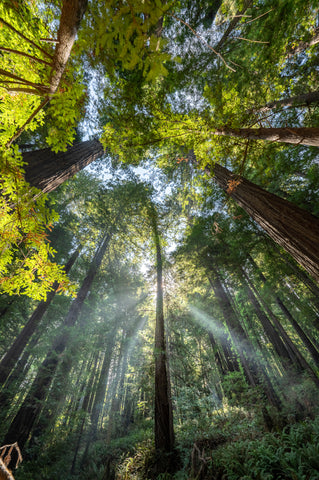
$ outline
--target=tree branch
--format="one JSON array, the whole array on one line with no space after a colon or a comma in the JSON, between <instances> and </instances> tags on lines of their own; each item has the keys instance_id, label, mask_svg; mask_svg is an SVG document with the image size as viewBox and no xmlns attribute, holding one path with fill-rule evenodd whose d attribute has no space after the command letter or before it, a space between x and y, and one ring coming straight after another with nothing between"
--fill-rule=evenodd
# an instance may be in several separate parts
<instances>
[{"instance_id":1,"label":"tree branch","mask_svg":"<svg viewBox=\"0 0 319 480\"><path fill-rule=\"evenodd\" d=\"M31 86L39 90L40 91L45 92L47 93L49 89L47 86L39 84L34 83L24 79L23 78L13 74L3 69L0 69L0 75L2 75L6 77L11 78L18 81L18 83Z\"/></svg>"},{"instance_id":2,"label":"tree branch","mask_svg":"<svg viewBox=\"0 0 319 480\"><path fill-rule=\"evenodd\" d=\"M32 45L40 51L45 55L51 59L53 58L53 56L43 49L30 39L17 30L10 24L0 17L0 22L7 26L9 28L26 41Z\"/></svg>"},{"instance_id":3,"label":"tree branch","mask_svg":"<svg viewBox=\"0 0 319 480\"><path fill-rule=\"evenodd\" d=\"M236 39L244 40L248 42L254 43L269 44L270 42L259 41L255 40L248 39L241 37L234 37L234 41Z\"/></svg>"},{"instance_id":4,"label":"tree branch","mask_svg":"<svg viewBox=\"0 0 319 480\"><path fill-rule=\"evenodd\" d=\"M24 130L26 126L30 123L40 110L50 101L50 97L46 97L37 108L30 116L27 120L22 127L20 127L18 131L17 131L6 145L6 148L10 147L13 142L17 139Z\"/></svg>"},{"instance_id":5,"label":"tree branch","mask_svg":"<svg viewBox=\"0 0 319 480\"><path fill-rule=\"evenodd\" d=\"M219 53L202 38L189 24L173 14L167 14L173 17L175 19L183 24L192 31L193 34L199 39L221 59L227 68L229 68L231 71L236 72L236 70L229 66L227 62L225 60L220 53Z\"/></svg>"},{"instance_id":6,"label":"tree branch","mask_svg":"<svg viewBox=\"0 0 319 480\"><path fill-rule=\"evenodd\" d=\"M0 45L0 51L2 51L12 53L29 58L36 61L37 62L47 65L47 66L51 66L51 63L23 52L13 49L5 47L1 47Z\"/></svg>"},{"instance_id":7,"label":"tree branch","mask_svg":"<svg viewBox=\"0 0 319 480\"><path fill-rule=\"evenodd\" d=\"M2 87L0 85L0 89L1 88L5 88L6 91L10 93L22 93L31 94L35 95L42 96L46 95L47 91L46 93L35 89L31 89L20 87L15 88L11 88L7 87L5 85Z\"/></svg>"},{"instance_id":8,"label":"tree branch","mask_svg":"<svg viewBox=\"0 0 319 480\"><path fill-rule=\"evenodd\" d=\"M264 16L274 10L274 8L271 8L271 9L264 13L256 17L251 20L248 21L243 24L246 25L253 22L258 19Z\"/></svg>"}]
</instances>

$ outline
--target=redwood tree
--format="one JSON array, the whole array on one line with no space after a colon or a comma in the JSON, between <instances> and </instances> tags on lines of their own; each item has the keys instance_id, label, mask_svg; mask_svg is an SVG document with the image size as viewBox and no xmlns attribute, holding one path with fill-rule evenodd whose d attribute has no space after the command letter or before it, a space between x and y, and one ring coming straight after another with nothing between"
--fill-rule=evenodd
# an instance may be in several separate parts
<instances>
[{"instance_id":1,"label":"redwood tree","mask_svg":"<svg viewBox=\"0 0 319 480\"><path fill-rule=\"evenodd\" d=\"M70 334L70 328L74 327L88 293L102 261L112 235L106 233L97 249L86 276L77 295L70 308L64 322L62 331L56 338L51 349L39 369L30 389L21 406L10 426L4 440L5 445L17 441L21 449L24 446L28 439L34 424L40 414L42 407L42 401L45 399L62 354L67 347Z\"/></svg>"},{"instance_id":2,"label":"redwood tree","mask_svg":"<svg viewBox=\"0 0 319 480\"><path fill-rule=\"evenodd\" d=\"M224 167L217 164L214 167L213 175L218 184L222 188L260 225L273 240L281 246L319 282L319 219L296 205L273 194L265 190L241 176L234 174ZM206 167L206 171L210 174L210 169Z\"/></svg>"},{"instance_id":3,"label":"redwood tree","mask_svg":"<svg viewBox=\"0 0 319 480\"><path fill-rule=\"evenodd\" d=\"M48 293L46 301L41 301L22 330L16 338L11 346L1 360L0 365L0 384L4 384L8 378L27 344L30 340L33 334L40 323L44 315L52 301L59 286L57 282L54 283L52 291ZM65 272L68 273L76 260L80 252L80 247L73 254L65 267Z\"/></svg>"},{"instance_id":4,"label":"redwood tree","mask_svg":"<svg viewBox=\"0 0 319 480\"><path fill-rule=\"evenodd\" d=\"M157 214L155 207L151 204L149 210L149 214L153 235L153 241L155 246L156 252L157 293L156 298L156 318L155 341L155 443L156 449L168 452L172 452L174 445L174 439L173 420L172 405L170 393L170 384L167 360L164 320L163 301L163 287L162 276L163 266L161 245Z\"/></svg>"},{"instance_id":5,"label":"redwood tree","mask_svg":"<svg viewBox=\"0 0 319 480\"><path fill-rule=\"evenodd\" d=\"M318 218L290 202L270 193L253 183L238 175L234 174L220 165L216 164L213 171L213 175L218 184L264 229L273 240L281 246L319 282L319 222ZM71 146L66 153L54 154L48 149L25 153L24 160L29 164L25 166L26 178L30 183L46 192L51 191L93 161L103 155L103 148L98 140L92 140ZM211 175L211 169L206 166L205 171ZM294 136L290 129L286 129L288 135ZM258 132L262 129L250 129ZM317 130L319 140L319 129L309 129ZM47 174L43 173L48 168ZM48 154L50 160L46 160Z\"/></svg>"}]
</instances>

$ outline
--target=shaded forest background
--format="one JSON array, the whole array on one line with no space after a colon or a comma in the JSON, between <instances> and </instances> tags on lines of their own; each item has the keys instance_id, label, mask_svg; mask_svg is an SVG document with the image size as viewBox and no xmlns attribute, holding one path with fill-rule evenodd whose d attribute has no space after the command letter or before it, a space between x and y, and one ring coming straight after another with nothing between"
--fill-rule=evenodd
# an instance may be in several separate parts
<instances>
[{"instance_id":1,"label":"shaded forest background","mask_svg":"<svg viewBox=\"0 0 319 480\"><path fill-rule=\"evenodd\" d=\"M319 474L319 217L318 4L313 0L288 0L108 1L69 0L48 2L2 0L0 7L0 152L1 156L0 329L0 392L1 446L18 444L23 462L16 448L3 447L0 468L7 479L11 468L16 479L142 480L271 479L316 480Z\"/></svg>"}]
</instances>

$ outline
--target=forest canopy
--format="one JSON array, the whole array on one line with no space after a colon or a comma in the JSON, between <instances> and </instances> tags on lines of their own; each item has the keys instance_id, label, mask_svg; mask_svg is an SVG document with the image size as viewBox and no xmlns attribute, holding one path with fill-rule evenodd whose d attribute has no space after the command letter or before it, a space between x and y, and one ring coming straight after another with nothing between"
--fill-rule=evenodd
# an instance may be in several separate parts
<instances>
[{"instance_id":1,"label":"forest canopy","mask_svg":"<svg viewBox=\"0 0 319 480\"><path fill-rule=\"evenodd\" d=\"M0 476L19 479L182 480L288 479L318 479L319 295L319 61L319 10L316 0L51 0L2 0L0 4L0 233L0 416L2 426Z\"/></svg>"}]
</instances>

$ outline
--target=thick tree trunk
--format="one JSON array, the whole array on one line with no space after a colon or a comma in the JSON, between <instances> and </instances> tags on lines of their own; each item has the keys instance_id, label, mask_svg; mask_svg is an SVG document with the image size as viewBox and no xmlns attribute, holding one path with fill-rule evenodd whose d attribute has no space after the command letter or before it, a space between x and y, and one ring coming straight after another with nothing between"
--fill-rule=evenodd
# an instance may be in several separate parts
<instances>
[{"instance_id":1,"label":"thick tree trunk","mask_svg":"<svg viewBox=\"0 0 319 480\"><path fill-rule=\"evenodd\" d=\"M157 289L156 306L155 350L155 445L156 449L168 452L172 452L174 445L174 439L173 420L172 405L170 395L170 390L166 350L164 321L163 304L162 262L160 237L158 231L157 218L155 210L152 206L149 213L153 232L153 239L156 250Z\"/></svg>"},{"instance_id":2,"label":"thick tree trunk","mask_svg":"<svg viewBox=\"0 0 319 480\"><path fill-rule=\"evenodd\" d=\"M272 110L281 108L286 107L306 107L312 105L310 104L315 104L319 103L319 91L314 91L288 98L267 103L267 104L260 108L254 110L254 113L260 112L261 113L267 112Z\"/></svg>"},{"instance_id":3,"label":"thick tree trunk","mask_svg":"<svg viewBox=\"0 0 319 480\"><path fill-rule=\"evenodd\" d=\"M229 292L227 291L227 287L223 285L218 271L214 270L215 274L214 282L215 286L214 290L220 306L223 312L230 331L233 337L235 345L239 353L242 364L247 381L252 386L261 386L270 403L274 406L279 409L282 407L281 402L273 387L266 370L263 365L258 365L255 360L256 356L253 345L250 340L241 324L239 319L230 300Z\"/></svg>"},{"instance_id":4,"label":"thick tree trunk","mask_svg":"<svg viewBox=\"0 0 319 480\"><path fill-rule=\"evenodd\" d=\"M319 128L315 127L313 128L309 127L275 128L233 128L225 127L223 128L212 131L213 135L233 137L254 140L264 140L274 142L293 144L298 145L315 146L319 146Z\"/></svg>"},{"instance_id":5,"label":"thick tree trunk","mask_svg":"<svg viewBox=\"0 0 319 480\"><path fill-rule=\"evenodd\" d=\"M48 293L46 301L41 301L22 330L0 362L0 384L4 384L22 353L25 347L30 340L32 336L43 317L54 297L59 285L56 281L52 291ZM64 272L68 274L75 262L80 252L80 246L73 254L65 266Z\"/></svg>"},{"instance_id":6,"label":"thick tree trunk","mask_svg":"<svg viewBox=\"0 0 319 480\"><path fill-rule=\"evenodd\" d=\"M84 142L76 143L65 152L56 153L52 152L50 148L23 153L23 161L27 163L24 165L25 175L25 179L33 186L47 193L52 191L65 181L69 179L85 167L95 160L99 158L104 154L104 150L101 144L97 139Z\"/></svg>"},{"instance_id":7,"label":"thick tree trunk","mask_svg":"<svg viewBox=\"0 0 319 480\"><path fill-rule=\"evenodd\" d=\"M319 281L319 219L311 214L288 201L266 191L260 187L240 176L232 174L229 170L217 164L214 167L214 177L219 185L260 225L271 238L293 256L294 259L303 266L316 281ZM211 172L206 167L206 171Z\"/></svg>"},{"instance_id":8,"label":"thick tree trunk","mask_svg":"<svg viewBox=\"0 0 319 480\"><path fill-rule=\"evenodd\" d=\"M63 332L56 338L50 351L40 367L31 387L31 388L8 430L4 442L9 444L17 441L21 449L25 444L29 437L35 422L39 416L42 408L42 402L46 397L48 389L51 383L60 358L67 346L70 334L70 329L75 325L86 297L90 289L109 243L110 234L104 236L103 240L98 248L91 264L87 275L84 280L75 300L72 303L63 325Z\"/></svg>"},{"instance_id":9,"label":"thick tree trunk","mask_svg":"<svg viewBox=\"0 0 319 480\"><path fill-rule=\"evenodd\" d=\"M215 165L215 178L222 188L230 194L274 240L286 249L318 282L319 280L319 220L310 214L289 202L266 191L254 184L237 175L233 175L230 171L219 165ZM28 164L25 168L27 181L46 192L52 191L58 186L77 172L103 154L103 147L97 139L73 146L67 152L60 154L54 154L48 149L27 153L24 159ZM46 154L50 160L45 162ZM261 129L250 129L256 132ZM233 181L235 186L231 187ZM210 173L209 168L205 169Z\"/></svg>"},{"instance_id":10,"label":"thick tree trunk","mask_svg":"<svg viewBox=\"0 0 319 480\"><path fill-rule=\"evenodd\" d=\"M63 0L62 9L58 34L58 42L55 51L52 63L52 69L50 79L50 86L49 95L52 96L56 91L59 85L73 46L80 23L87 7L88 0Z\"/></svg>"}]
</instances>

